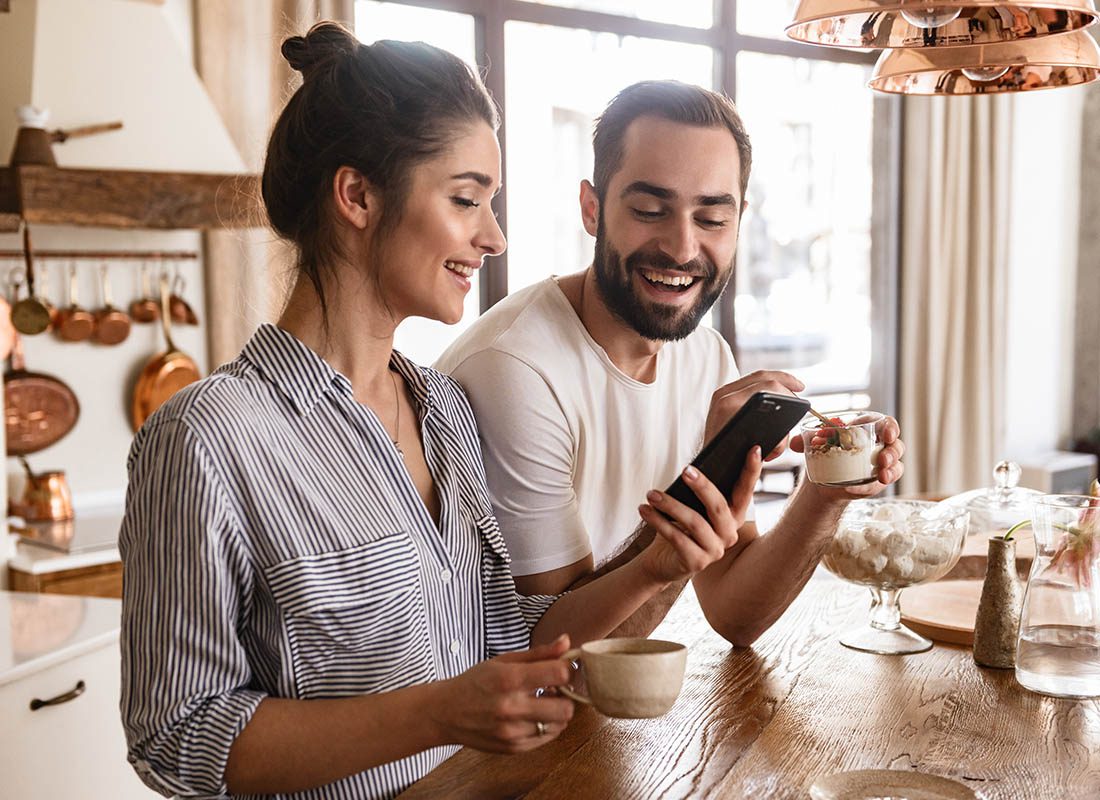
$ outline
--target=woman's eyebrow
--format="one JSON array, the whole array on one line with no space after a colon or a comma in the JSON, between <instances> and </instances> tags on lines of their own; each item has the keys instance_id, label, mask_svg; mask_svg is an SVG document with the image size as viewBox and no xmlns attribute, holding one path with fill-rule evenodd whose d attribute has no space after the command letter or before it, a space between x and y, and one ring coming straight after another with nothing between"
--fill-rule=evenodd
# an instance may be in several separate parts
<instances>
[{"instance_id":1,"label":"woman's eyebrow","mask_svg":"<svg viewBox=\"0 0 1100 800\"><path fill-rule=\"evenodd\" d=\"M451 180L473 180L485 188L490 188L493 182L491 177L484 173L473 171L469 171L451 176Z\"/></svg>"}]
</instances>

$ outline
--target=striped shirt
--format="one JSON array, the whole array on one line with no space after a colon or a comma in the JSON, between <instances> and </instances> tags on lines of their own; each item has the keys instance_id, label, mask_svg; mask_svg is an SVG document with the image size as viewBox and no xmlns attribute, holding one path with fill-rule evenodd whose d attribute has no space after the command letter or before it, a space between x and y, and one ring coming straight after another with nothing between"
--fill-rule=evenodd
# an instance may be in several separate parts
<instances>
[{"instance_id":1,"label":"striped shirt","mask_svg":"<svg viewBox=\"0 0 1100 800\"><path fill-rule=\"evenodd\" d=\"M269 324L258 330L237 359L177 394L146 422L133 441L128 463L130 479L120 543L125 569L122 632L122 714L132 765L149 786L165 795L224 797L224 771L230 747L264 697L328 698L380 692L456 676L484 659L528 646L530 630L554 598L517 596L509 573L508 555L488 499L475 424L466 398L453 380L394 353L390 364L407 383L417 408L424 450L442 506L439 524L433 522L386 431L372 411L355 400L350 382L289 333ZM287 798L377 798L394 796L458 750L448 745L420 753Z\"/></svg>"}]
</instances>

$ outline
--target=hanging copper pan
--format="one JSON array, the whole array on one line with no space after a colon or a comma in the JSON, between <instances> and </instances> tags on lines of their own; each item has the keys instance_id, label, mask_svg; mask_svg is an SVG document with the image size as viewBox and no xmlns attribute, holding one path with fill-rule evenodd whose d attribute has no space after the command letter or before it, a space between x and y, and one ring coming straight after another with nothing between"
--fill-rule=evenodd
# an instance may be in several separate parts
<instances>
[{"instance_id":1,"label":"hanging copper pan","mask_svg":"<svg viewBox=\"0 0 1100 800\"><path fill-rule=\"evenodd\" d=\"M161 312L160 317L168 350L149 359L134 387L131 414L131 423L135 433L146 419L180 389L200 379L199 369L195 361L176 347L171 337L171 314L169 306L169 286L167 277L161 277Z\"/></svg>"},{"instance_id":2,"label":"hanging copper pan","mask_svg":"<svg viewBox=\"0 0 1100 800\"><path fill-rule=\"evenodd\" d=\"M4 377L4 396L7 449L8 456L25 455L39 451L55 443L72 430L79 416L80 408L76 395L68 385L53 376L41 373L30 372L25 369L21 336L15 335L11 357L11 367Z\"/></svg>"}]
</instances>

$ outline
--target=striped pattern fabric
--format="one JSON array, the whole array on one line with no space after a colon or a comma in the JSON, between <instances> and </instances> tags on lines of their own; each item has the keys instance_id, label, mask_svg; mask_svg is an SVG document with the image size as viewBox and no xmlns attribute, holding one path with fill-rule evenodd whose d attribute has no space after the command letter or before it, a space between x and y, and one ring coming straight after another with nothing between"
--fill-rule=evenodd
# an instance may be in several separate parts
<instances>
[{"instance_id":1,"label":"striped pattern fabric","mask_svg":"<svg viewBox=\"0 0 1100 800\"><path fill-rule=\"evenodd\" d=\"M267 324L259 329L237 359L177 394L140 429L131 448L126 513L119 541L125 567L122 632L122 713L131 762L146 784L165 795L217 798L226 794L223 776L229 748L265 696L308 699L375 693L455 676L484 659L528 646L530 630L555 598L517 596L510 576L507 552L487 495L476 428L467 400L453 380L393 353L391 364L406 381L417 406L425 453L442 504L439 526L432 521L386 431L371 411L354 399L350 382L289 333ZM441 746L310 791L280 797L307 798L381 798L394 796L458 749Z\"/></svg>"}]
</instances>

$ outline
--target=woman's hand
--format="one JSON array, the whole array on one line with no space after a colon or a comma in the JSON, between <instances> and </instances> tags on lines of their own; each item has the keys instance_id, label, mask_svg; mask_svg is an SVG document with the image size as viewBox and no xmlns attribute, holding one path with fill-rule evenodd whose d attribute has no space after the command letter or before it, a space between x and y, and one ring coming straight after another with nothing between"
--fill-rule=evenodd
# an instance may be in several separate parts
<instances>
[{"instance_id":1,"label":"woman's hand","mask_svg":"<svg viewBox=\"0 0 1100 800\"><path fill-rule=\"evenodd\" d=\"M440 729L442 740L489 752L518 753L533 749L554 739L564 730L573 714L574 702L559 696L537 696L536 690L567 685L570 681L569 665L559 657L569 649L569 636L562 635L552 643L520 652L506 654L481 663L452 679L433 684L439 689L427 711Z\"/></svg>"},{"instance_id":2,"label":"woman's hand","mask_svg":"<svg viewBox=\"0 0 1100 800\"><path fill-rule=\"evenodd\" d=\"M639 557L642 566L654 580L668 583L691 577L722 558L728 549L735 545L761 471L762 457L759 447L754 447L749 453L738 481L728 501L707 477L693 467L685 468L682 478L702 502L706 512L705 517L662 492L652 491L646 496L649 503L639 507L640 515L657 533L653 541Z\"/></svg>"}]
</instances>

